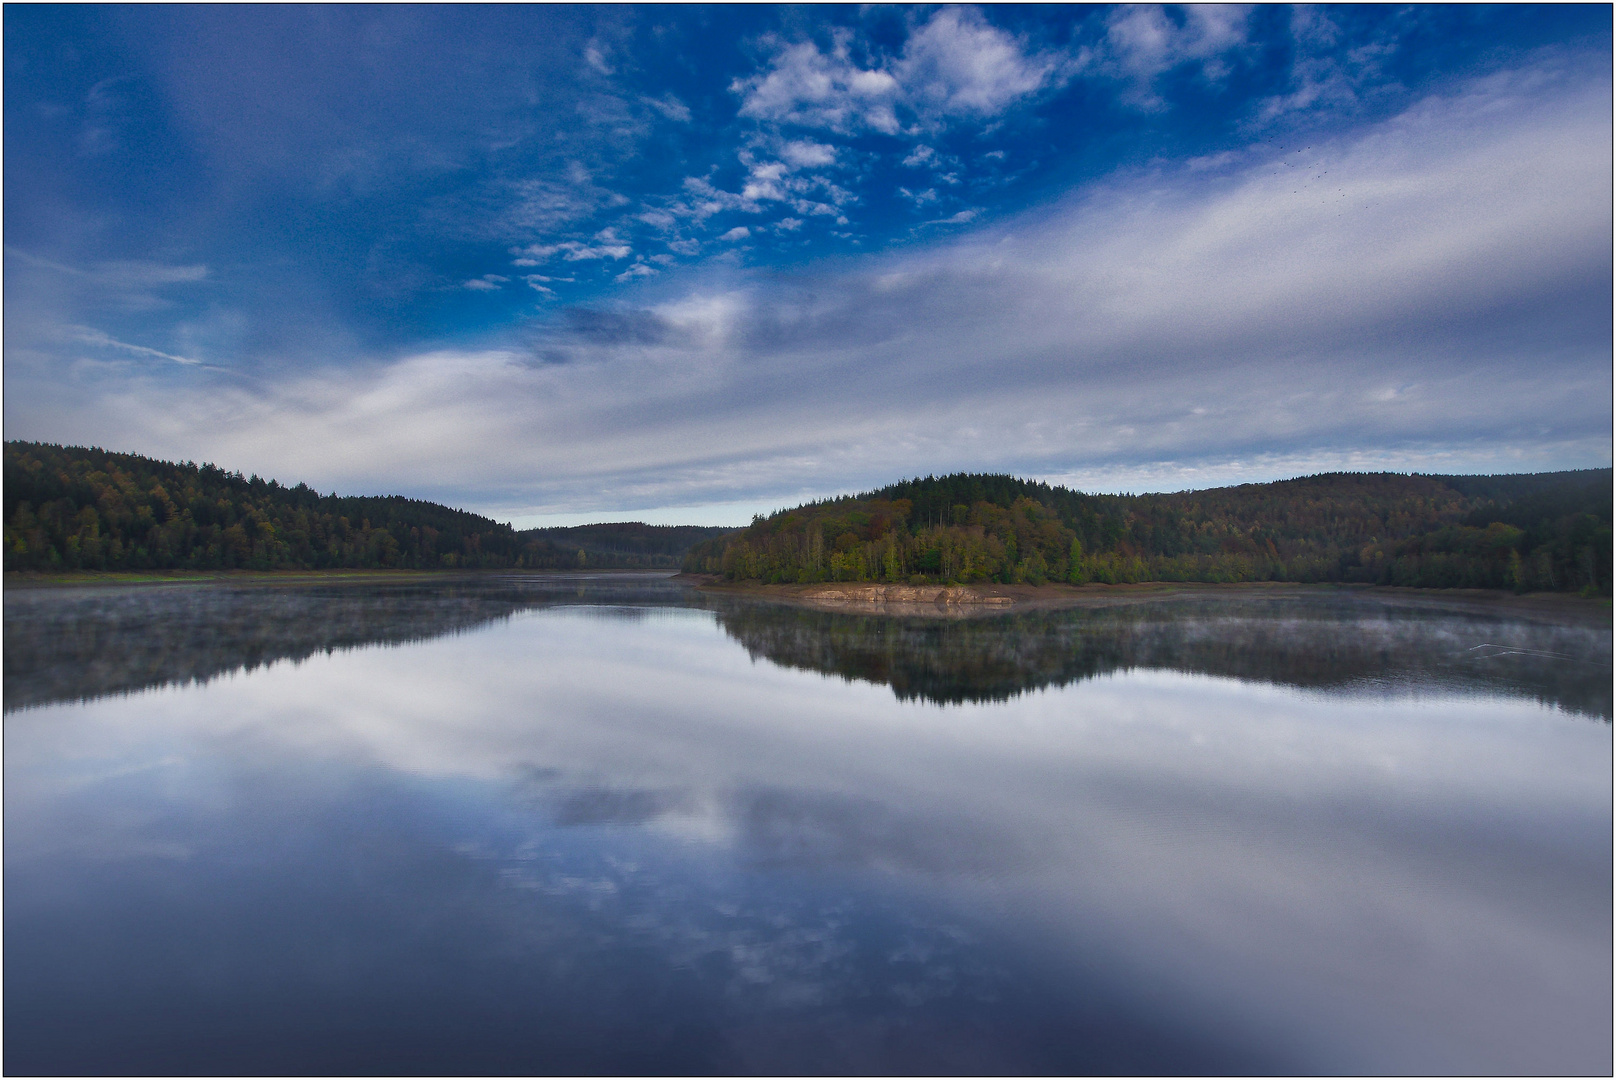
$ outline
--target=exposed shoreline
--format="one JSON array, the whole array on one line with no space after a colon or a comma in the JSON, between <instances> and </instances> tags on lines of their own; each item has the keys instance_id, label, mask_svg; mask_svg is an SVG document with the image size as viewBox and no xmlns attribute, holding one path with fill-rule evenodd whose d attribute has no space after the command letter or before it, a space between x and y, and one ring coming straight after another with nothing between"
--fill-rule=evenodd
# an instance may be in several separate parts
<instances>
[{"instance_id":1,"label":"exposed shoreline","mask_svg":"<svg viewBox=\"0 0 1616 1080\"><path fill-rule=\"evenodd\" d=\"M1501 590L1420 588L1342 583L1246 582L1239 583L1149 582L1133 584L957 585L923 585L844 582L768 585L756 582L729 582L716 575L643 568L560 568L537 570L503 569L404 570L394 569L143 571L4 572L4 590L223 584L267 587L318 584L367 584L540 575L593 577L635 574L663 574L711 594L750 597L821 611L948 618L977 617L1024 611L1111 607L1196 597L1321 596L1336 593L1437 602L1476 611L1505 611L1610 623L1613 610L1611 597L1585 598L1569 593L1513 593Z\"/></svg>"},{"instance_id":2,"label":"exposed shoreline","mask_svg":"<svg viewBox=\"0 0 1616 1080\"><path fill-rule=\"evenodd\" d=\"M1316 596L1337 593L1435 601L1476 610L1506 609L1514 612L1596 619L1608 622L1612 616L1612 599L1607 597L1586 599L1571 593L1515 593L1499 590L1467 589L1431 589L1363 584L1274 582L1210 583L1149 582L1136 584L954 585L913 585L852 582L774 585L727 582L716 575L684 573L677 576L706 592L764 599L817 610L957 618L1037 610L1100 608L1192 597Z\"/></svg>"}]
</instances>

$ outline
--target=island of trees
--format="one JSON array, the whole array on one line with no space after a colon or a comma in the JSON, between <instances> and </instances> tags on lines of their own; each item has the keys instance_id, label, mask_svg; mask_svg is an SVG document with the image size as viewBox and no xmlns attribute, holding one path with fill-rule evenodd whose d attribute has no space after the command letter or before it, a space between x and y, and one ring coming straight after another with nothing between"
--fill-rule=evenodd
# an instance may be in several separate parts
<instances>
[{"instance_id":1,"label":"island of trees","mask_svg":"<svg viewBox=\"0 0 1616 1080\"><path fill-rule=\"evenodd\" d=\"M1612 471L1600 469L1530 475L1464 476L1336 473L1278 482L1179 493L1126 496L1091 495L1003 475L960 474L904 481L861 495L813 503L756 520L744 530L692 546L684 569L763 583L844 581L934 583L1322 582L1352 582L1424 587L1570 591L1609 596L1612 582Z\"/></svg>"},{"instance_id":2,"label":"island of trees","mask_svg":"<svg viewBox=\"0 0 1616 1080\"><path fill-rule=\"evenodd\" d=\"M60 571L379 568L440 569L675 568L690 545L731 530L624 523L521 531L479 515L409 498L322 495L303 484L292 487L207 464L170 463L104 450L10 441L4 447L4 565L7 570Z\"/></svg>"}]
</instances>

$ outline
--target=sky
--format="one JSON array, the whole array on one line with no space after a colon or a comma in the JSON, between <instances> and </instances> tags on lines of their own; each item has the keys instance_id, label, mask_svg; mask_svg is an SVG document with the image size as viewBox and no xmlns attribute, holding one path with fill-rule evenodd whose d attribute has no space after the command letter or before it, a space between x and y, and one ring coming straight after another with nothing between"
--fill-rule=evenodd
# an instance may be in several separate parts
<instances>
[{"instance_id":1,"label":"sky","mask_svg":"<svg viewBox=\"0 0 1616 1080\"><path fill-rule=\"evenodd\" d=\"M4 12L4 435L197 461L345 494L409 494L527 525L629 520L742 525L753 514L919 475L1003 471L1090 491L1169 491L1336 471L1525 472L1612 464L1612 16L1609 6L1109 7L7 6Z\"/></svg>"}]
</instances>

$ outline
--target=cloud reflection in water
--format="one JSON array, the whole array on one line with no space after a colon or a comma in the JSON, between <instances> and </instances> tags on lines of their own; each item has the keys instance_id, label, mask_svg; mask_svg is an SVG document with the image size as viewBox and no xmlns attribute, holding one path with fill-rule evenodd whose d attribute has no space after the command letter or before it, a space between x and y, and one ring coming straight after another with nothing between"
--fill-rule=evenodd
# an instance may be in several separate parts
<instances>
[{"instance_id":1,"label":"cloud reflection in water","mask_svg":"<svg viewBox=\"0 0 1616 1080\"><path fill-rule=\"evenodd\" d=\"M194 684L7 715L8 1053L47 1053L52 1022L90 1010L110 1017L107 1052L178 1045L189 1023L262 1051L266 1069L406 1046L427 1072L454 1060L488 1071L589 1071L876 1071L913 1066L929 1071L1599 1071L1610 1038L1610 726L1535 703L1535 691L1444 672L1345 695L1333 678L1240 679L1194 672L1247 653L1211 627L1261 623L1249 609L1195 626L1089 620L1094 668L1009 697L945 705L840 674L837 649L874 647L832 623L827 665L756 663L783 639L813 641L813 619L647 606L632 619L537 604L467 632L390 648L316 654ZM893 671L931 631L895 623L883 630ZM1292 650L1305 654L1335 617L1293 611ZM1354 672L1363 621L1338 621L1345 646L1316 664ZM1188 673L1140 663L1172 646L1201 659ZM993 623L975 621L944 645L985 641ZM1042 641L1079 621L1009 628ZM1419 640L1419 617L1395 624L1393 641ZM1428 627L1446 650L1452 617Z\"/></svg>"}]
</instances>

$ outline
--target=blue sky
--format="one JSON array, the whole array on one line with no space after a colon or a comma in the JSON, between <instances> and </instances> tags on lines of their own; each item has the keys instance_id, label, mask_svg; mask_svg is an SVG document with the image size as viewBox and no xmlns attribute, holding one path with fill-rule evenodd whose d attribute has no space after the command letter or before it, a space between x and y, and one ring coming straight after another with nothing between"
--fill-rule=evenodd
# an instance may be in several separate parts
<instances>
[{"instance_id":1,"label":"blue sky","mask_svg":"<svg viewBox=\"0 0 1616 1080\"><path fill-rule=\"evenodd\" d=\"M5 418L7 435L217 463L340 492L409 493L524 523L625 519L742 523L752 512L931 472L1002 470L1096 490L1169 490L1341 469L1513 472L1611 463L1611 15L1609 7L358 7L9 6L5 11Z\"/></svg>"}]
</instances>

